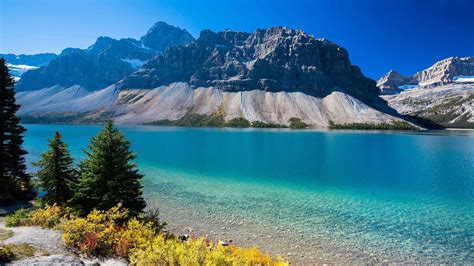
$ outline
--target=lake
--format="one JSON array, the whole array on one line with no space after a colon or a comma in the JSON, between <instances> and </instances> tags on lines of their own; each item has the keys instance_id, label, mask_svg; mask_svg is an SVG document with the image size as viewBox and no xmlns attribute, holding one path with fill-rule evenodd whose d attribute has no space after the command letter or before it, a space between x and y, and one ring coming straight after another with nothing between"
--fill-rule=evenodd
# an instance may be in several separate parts
<instances>
[{"instance_id":1,"label":"lake","mask_svg":"<svg viewBox=\"0 0 474 266\"><path fill-rule=\"evenodd\" d=\"M396 132L353 132L234 129L203 129L142 126L119 126L133 143L133 150L137 152L139 168L144 175L144 195L150 206L159 208L171 232L207 236L212 239L231 239L238 245L255 245L274 254L279 254L293 262L439 262L474 263L474 131ZM29 153L27 163L37 160L55 130L60 131L76 159L84 158L82 150L99 130L100 126L58 125L27 125L25 147Z\"/></svg>"}]
</instances>

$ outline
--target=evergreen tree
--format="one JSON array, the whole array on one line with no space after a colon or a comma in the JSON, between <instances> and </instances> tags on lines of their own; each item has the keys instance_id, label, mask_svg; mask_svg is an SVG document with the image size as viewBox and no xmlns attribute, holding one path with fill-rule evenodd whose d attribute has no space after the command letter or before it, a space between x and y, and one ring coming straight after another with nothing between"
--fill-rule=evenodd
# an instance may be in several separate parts
<instances>
[{"instance_id":1,"label":"evergreen tree","mask_svg":"<svg viewBox=\"0 0 474 266\"><path fill-rule=\"evenodd\" d=\"M131 143L125 137L123 133L114 128L111 121L107 121L102 131L92 138L89 146L89 151L84 151L87 158L80 163L80 176L74 197L71 205L82 214L86 214L95 208L101 210L107 210L121 202L124 207L129 209L132 215L137 215L145 208L145 202L142 196L142 191L141 180L143 177L137 170L136 165L133 161L136 157L135 153L130 151Z\"/></svg>"},{"instance_id":2,"label":"evergreen tree","mask_svg":"<svg viewBox=\"0 0 474 266\"><path fill-rule=\"evenodd\" d=\"M46 191L46 193L43 198L45 202L51 205L55 203L60 204L65 204L73 197L73 191L72 187L75 185L76 179L76 174L73 167L73 160L68 150L67 145L62 140L62 138L59 132L55 132L54 137L49 141L48 150L41 155L41 159L33 165L40 168L36 174L42 186Z\"/></svg>"},{"instance_id":3,"label":"evergreen tree","mask_svg":"<svg viewBox=\"0 0 474 266\"><path fill-rule=\"evenodd\" d=\"M28 153L22 148L23 140L23 135L26 130L20 123L20 119L16 114L19 108L19 104L16 104L13 78L9 74L5 59L0 58L0 186L0 201L12 201L16 199L30 199L33 195L30 181L30 177L26 172L25 155Z\"/></svg>"}]
</instances>

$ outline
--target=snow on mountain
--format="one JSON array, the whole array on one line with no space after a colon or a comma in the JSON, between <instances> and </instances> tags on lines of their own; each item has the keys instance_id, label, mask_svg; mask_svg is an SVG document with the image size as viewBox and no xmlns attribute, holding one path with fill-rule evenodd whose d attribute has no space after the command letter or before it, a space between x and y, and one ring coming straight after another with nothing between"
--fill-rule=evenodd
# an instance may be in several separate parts
<instances>
[{"instance_id":1,"label":"snow on mountain","mask_svg":"<svg viewBox=\"0 0 474 266\"><path fill-rule=\"evenodd\" d=\"M465 76L459 75L461 76L454 76L452 80L457 83L472 82L474 82L474 76Z\"/></svg>"},{"instance_id":2,"label":"snow on mountain","mask_svg":"<svg viewBox=\"0 0 474 266\"><path fill-rule=\"evenodd\" d=\"M452 83L465 83L474 82L474 57L466 57L462 58L458 57L451 57L437 62L428 68L418 72L412 76L403 76L392 70L379 79L377 83L382 95L396 94L401 92L401 86L411 85L412 86L417 86L422 89L428 89ZM416 87L408 88L412 89Z\"/></svg>"},{"instance_id":3,"label":"snow on mountain","mask_svg":"<svg viewBox=\"0 0 474 266\"><path fill-rule=\"evenodd\" d=\"M419 85L410 84L406 84L404 85L398 86L399 89L403 90L414 89L418 89L419 87Z\"/></svg>"},{"instance_id":4,"label":"snow on mountain","mask_svg":"<svg viewBox=\"0 0 474 266\"><path fill-rule=\"evenodd\" d=\"M122 61L128 63L133 67L131 68L137 69L141 67L145 62L146 64L146 61L145 60L135 59L121 58L123 59L119 59Z\"/></svg>"},{"instance_id":5,"label":"snow on mountain","mask_svg":"<svg viewBox=\"0 0 474 266\"><path fill-rule=\"evenodd\" d=\"M7 62L7 67L9 68L10 74L14 77L16 81L20 80L22 74L30 70L36 69L40 67L35 66L25 65L20 65L8 64Z\"/></svg>"}]
</instances>

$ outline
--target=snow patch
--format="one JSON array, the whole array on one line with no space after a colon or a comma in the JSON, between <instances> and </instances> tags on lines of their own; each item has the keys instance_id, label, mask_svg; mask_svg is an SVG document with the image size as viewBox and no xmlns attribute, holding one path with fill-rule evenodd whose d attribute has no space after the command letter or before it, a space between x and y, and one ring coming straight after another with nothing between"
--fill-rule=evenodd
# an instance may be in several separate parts
<instances>
[{"instance_id":1,"label":"snow patch","mask_svg":"<svg viewBox=\"0 0 474 266\"><path fill-rule=\"evenodd\" d=\"M25 65L21 65L7 64L7 66L13 76L18 78L19 81L19 77L24 73L30 70L38 69L40 67L35 66Z\"/></svg>"},{"instance_id":2,"label":"snow patch","mask_svg":"<svg viewBox=\"0 0 474 266\"><path fill-rule=\"evenodd\" d=\"M398 88L403 90L414 89L418 89L419 87L419 85L413 84L406 84L404 85L398 86Z\"/></svg>"},{"instance_id":3,"label":"snow patch","mask_svg":"<svg viewBox=\"0 0 474 266\"><path fill-rule=\"evenodd\" d=\"M470 82L474 82L474 76L465 76L459 75L461 76L456 76L451 79L455 82L459 83Z\"/></svg>"},{"instance_id":4,"label":"snow patch","mask_svg":"<svg viewBox=\"0 0 474 266\"><path fill-rule=\"evenodd\" d=\"M141 68L141 66L147 61L143 61L139 59L134 59L122 58L121 61L128 63L135 69L137 69Z\"/></svg>"}]
</instances>

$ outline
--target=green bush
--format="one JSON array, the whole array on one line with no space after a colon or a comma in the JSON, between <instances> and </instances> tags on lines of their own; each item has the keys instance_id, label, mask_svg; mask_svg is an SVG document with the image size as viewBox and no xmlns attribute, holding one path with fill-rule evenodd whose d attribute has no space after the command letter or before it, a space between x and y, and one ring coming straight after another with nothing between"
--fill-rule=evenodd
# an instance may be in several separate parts
<instances>
[{"instance_id":1,"label":"green bush","mask_svg":"<svg viewBox=\"0 0 474 266\"><path fill-rule=\"evenodd\" d=\"M11 214L6 217L6 223L5 223L7 227L11 227L20 226L25 224L25 222L29 221L31 213L31 209L23 208L22 208Z\"/></svg>"},{"instance_id":2,"label":"green bush","mask_svg":"<svg viewBox=\"0 0 474 266\"><path fill-rule=\"evenodd\" d=\"M152 125L169 126L175 126L196 127L221 127L225 126L225 121L223 116L220 112L210 115L206 115L189 112L187 112L183 117L177 120L162 120L151 123Z\"/></svg>"},{"instance_id":3,"label":"green bush","mask_svg":"<svg viewBox=\"0 0 474 266\"><path fill-rule=\"evenodd\" d=\"M236 117L238 118L234 118L226 122L226 126L228 127L241 128L247 128L251 126L251 124L247 119L240 117Z\"/></svg>"},{"instance_id":4,"label":"green bush","mask_svg":"<svg viewBox=\"0 0 474 266\"><path fill-rule=\"evenodd\" d=\"M293 129L304 129L309 127L309 125L305 123L299 118L297 118L293 117L289 119L290 124L290 128Z\"/></svg>"},{"instance_id":5,"label":"green bush","mask_svg":"<svg viewBox=\"0 0 474 266\"><path fill-rule=\"evenodd\" d=\"M254 121L251 126L254 128L287 128L287 126L279 124L270 123L266 123L261 121Z\"/></svg>"},{"instance_id":6,"label":"green bush","mask_svg":"<svg viewBox=\"0 0 474 266\"><path fill-rule=\"evenodd\" d=\"M373 124L375 123L357 123L337 124L333 123L335 122L330 121L329 129L341 129L364 130L416 130L417 128L410 124L404 121L394 121L391 123Z\"/></svg>"}]
</instances>

